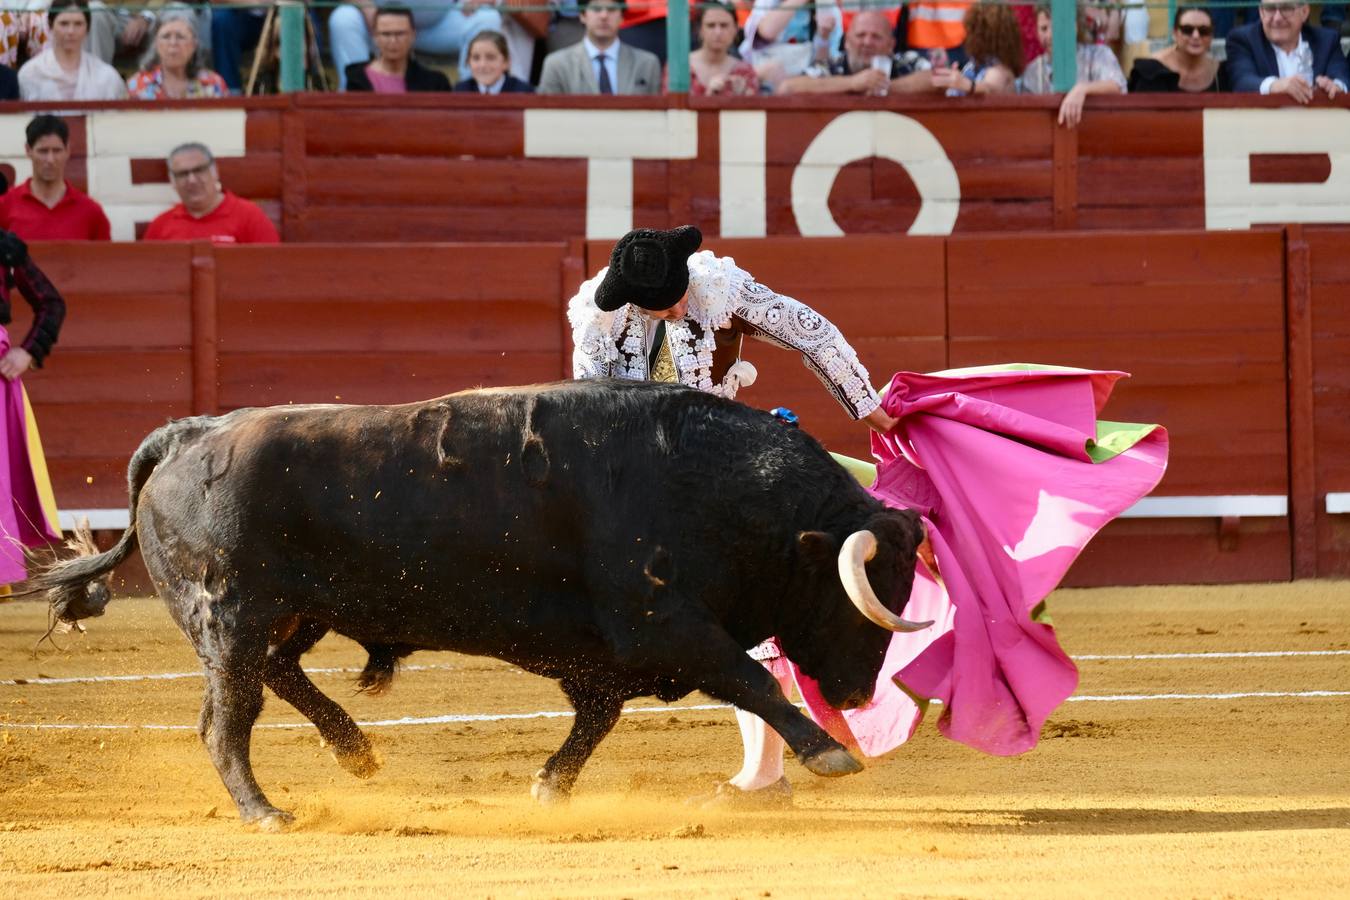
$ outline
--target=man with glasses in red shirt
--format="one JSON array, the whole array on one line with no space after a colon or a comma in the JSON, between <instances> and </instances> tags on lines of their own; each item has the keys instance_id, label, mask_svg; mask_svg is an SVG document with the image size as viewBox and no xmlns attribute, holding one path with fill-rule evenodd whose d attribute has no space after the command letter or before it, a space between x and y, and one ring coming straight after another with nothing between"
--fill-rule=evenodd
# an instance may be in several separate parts
<instances>
[{"instance_id":1,"label":"man with glasses in red shirt","mask_svg":"<svg viewBox=\"0 0 1350 900\"><path fill-rule=\"evenodd\" d=\"M68 125L55 115L39 114L27 125L25 152L32 164L32 177L0 198L0 229L8 230L27 241L62 240L110 240L110 222L99 204L69 184L65 172L70 156Z\"/></svg>"},{"instance_id":2,"label":"man with glasses in red shirt","mask_svg":"<svg viewBox=\"0 0 1350 900\"><path fill-rule=\"evenodd\" d=\"M1267 94L1286 94L1299 103L1307 104L1319 90L1330 99L1345 93L1350 79L1350 68L1340 46L1339 33L1330 29L1311 26L1307 22L1310 12L1308 3L1285 0L1263 0L1259 7L1260 22L1235 28L1229 33L1226 44L1227 64L1234 91Z\"/></svg>"},{"instance_id":3,"label":"man with glasses in red shirt","mask_svg":"<svg viewBox=\"0 0 1350 900\"><path fill-rule=\"evenodd\" d=\"M208 240L218 243L279 243L279 236L273 224L256 204L223 189L213 155L204 144L194 142L181 145L168 154L168 170L171 181L182 202L154 219L145 232L144 239L150 241Z\"/></svg>"}]
</instances>

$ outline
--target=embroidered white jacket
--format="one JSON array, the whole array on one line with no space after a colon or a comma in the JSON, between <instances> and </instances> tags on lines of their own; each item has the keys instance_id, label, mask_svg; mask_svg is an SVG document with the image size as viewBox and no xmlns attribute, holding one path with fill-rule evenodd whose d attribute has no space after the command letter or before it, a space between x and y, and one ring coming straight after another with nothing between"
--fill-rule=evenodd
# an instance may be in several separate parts
<instances>
[{"instance_id":1,"label":"embroidered white jacket","mask_svg":"<svg viewBox=\"0 0 1350 900\"><path fill-rule=\"evenodd\" d=\"M729 257L718 257L706 250L689 257L689 307L686 319L666 324L671 357L682 384L712 393L733 398L737 382L729 377L714 385L712 375L716 331L730 327L736 319L738 329L762 341L801 353L804 361L853 418L862 418L878 407L880 400L854 350L832 323L803 303L762 286ZM608 313L595 306L594 294L608 270L604 269L584 283L569 304L568 319L573 331L574 378L611 377L644 380L648 377L646 334L648 318L640 308L630 304Z\"/></svg>"}]
</instances>

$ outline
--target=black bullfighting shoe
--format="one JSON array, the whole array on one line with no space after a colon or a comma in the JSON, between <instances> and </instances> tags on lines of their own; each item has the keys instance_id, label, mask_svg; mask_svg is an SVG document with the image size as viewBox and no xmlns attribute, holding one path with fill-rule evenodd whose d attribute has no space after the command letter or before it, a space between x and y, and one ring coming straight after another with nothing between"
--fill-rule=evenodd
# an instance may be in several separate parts
<instances>
[{"instance_id":1,"label":"black bullfighting shoe","mask_svg":"<svg viewBox=\"0 0 1350 900\"><path fill-rule=\"evenodd\" d=\"M793 807L793 793L791 785L787 778L783 776L775 782L763 788L752 790L744 790L728 782L722 782L711 792L690 798L689 805L707 809L750 810L763 810L786 809Z\"/></svg>"}]
</instances>

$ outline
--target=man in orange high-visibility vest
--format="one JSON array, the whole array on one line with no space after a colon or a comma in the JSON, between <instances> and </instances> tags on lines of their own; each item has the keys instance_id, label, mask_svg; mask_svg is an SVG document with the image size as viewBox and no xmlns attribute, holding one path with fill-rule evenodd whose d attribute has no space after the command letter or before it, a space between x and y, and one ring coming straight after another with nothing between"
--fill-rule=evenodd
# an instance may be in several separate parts
<instances>
[{"instance_id":1,"label":"man in orange high-visibility vest","mask_svg":"<svg viewBox=\"0 0 1350 900\"><path fill-rule=\"evenodd\" d=\"M919 0L908 5L908 23L906 39L909 48L917 50L950 49L961 46L965 39L964 14L972 3L967 0Z\"/></svg>"}]
</instances>

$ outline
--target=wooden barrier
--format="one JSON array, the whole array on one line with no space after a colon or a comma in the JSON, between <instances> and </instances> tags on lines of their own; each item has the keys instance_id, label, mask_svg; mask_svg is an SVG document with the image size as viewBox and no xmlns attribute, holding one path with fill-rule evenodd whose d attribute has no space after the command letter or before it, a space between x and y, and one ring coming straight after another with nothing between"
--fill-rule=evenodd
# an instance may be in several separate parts
<instances>
[{"instance_id":1,"label":"wooden barrier","mask_svg":"<svg viewBox=\"0 0 1350 900\"><path fill-rule=\"evenodd\" d=\"M299 95L231 101L87 104L73 117L71 181L110 206L116 234L128 238L173 197L164 186L151 198L145 190L167 180L163 153L185 138L205 140L221 149L219 168L225 186L262 204L288 242L384 241L542 242L615 237L629 225L659 227L692 222L712 237L944 234L1040 230L1221 229L1297 220L1350 223L1350 198L1332 175L1350 116L1350 99L1287 110L1284 99L1249 95L1092 97L1079 129L1056 127L1057 98L831 97L734 98L411 95L391 100L370 95ZM56 107L15 104L0 120L16 140L33 109ZM1258 188L1281 183L1319 191L1294 202ZM98 178L89 180L89 152L96 153Z\"/></svg>"},{"instance_id":2,"label":"wooden barrier","mask_svg":"<svg viewBox=\"0 0 1350 900\"><path fill-rule=\"evenodd\" d=\"M1164 422L1172 434L1171 467L1157 494L1167 499L1111 525L1070 574L1071 584L1263 580L1310 574L1350 575L1350 517L1325 509L1327 494L1350 495L1350 468L1344 453L1350 409L1350 321L1340 301L1350 277L1350 228L1225 233L1177 232L920 238L712 240L709 248L733 257L765 284L823 310L850 336L876 383L897 369L928 370L995 362L1028 361L1129 370L1106 412L1113 419ZM608 242L533 244L214 247L207 245L35 245L32 253L69 299L69 322L46 368L27 377L62 508L124 507L126 460L146 433L169 417L286 402L403 402L470 387L550 380L569 376L571 345L563 310L578 282L607 262ZM866 456L867 432L848 418L793 356L749 341L744 354L759 366L762 378L741 397L752 405L794 407L808 430L840 452ZM20 304L12 331L21 335L29 317Z\"/></svg>"}]
</instances>

